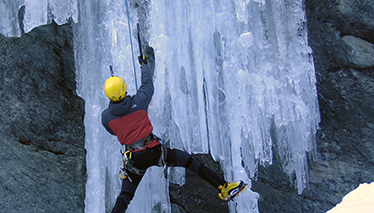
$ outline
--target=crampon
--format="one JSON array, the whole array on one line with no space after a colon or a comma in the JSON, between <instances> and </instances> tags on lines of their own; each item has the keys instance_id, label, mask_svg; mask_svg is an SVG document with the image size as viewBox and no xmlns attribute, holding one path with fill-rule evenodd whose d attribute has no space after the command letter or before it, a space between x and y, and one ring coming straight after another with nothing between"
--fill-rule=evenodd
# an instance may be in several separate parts
<instances>
[{"instance_id":1,"label":"crampon","mask_svg":"<svg viewBox=\"0 0 374 213\"><path fill-rule=\"evenodd\" d=\"M229 201L233 199L233 198L237 196L245 190L243 189L247 189L247 184L242 181L239 182L227 183L224 184L224 186L220 187L221 193L219 193L220 200L221 199L225 201Z\"/></svg>"}]
</instances>

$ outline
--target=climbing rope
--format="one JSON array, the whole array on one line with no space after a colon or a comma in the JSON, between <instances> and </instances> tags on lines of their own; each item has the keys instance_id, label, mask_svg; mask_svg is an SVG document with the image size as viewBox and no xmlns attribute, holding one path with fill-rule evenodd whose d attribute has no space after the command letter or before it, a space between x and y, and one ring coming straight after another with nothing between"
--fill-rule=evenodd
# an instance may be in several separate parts
<instances>
[{"instance_id":1,"label":"climbing rope","mask_svg":"<svg viewBox=\"0 0 374 213\"><path fill-rule=\"evenodd\" d=\"M138 89L137 82L136 72L135 63L134 54L132 40L131 30L130 21L129 12L128 5L128 1L126 0L125 1L127 14L128 22L129 31L130 41L132 56L133 64L134 72L135 84L136 90Z\"/></svg>"}]
</instances>

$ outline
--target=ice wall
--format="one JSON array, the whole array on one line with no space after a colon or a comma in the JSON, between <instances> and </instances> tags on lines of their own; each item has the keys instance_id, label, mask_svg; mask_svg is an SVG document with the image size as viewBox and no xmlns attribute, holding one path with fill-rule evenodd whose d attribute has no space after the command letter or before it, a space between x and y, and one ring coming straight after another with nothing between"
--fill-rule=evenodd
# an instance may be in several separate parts
<instances>
[{"instance_id":1,"label":"ice wall","mask_svg":"<svg viewBox=\"0 0 374 213\"><path fill-rule=\"evenodd\" d=\"M21 30L18 21L18 12L21 6L25 6L25 11L23 23L24 30L26 33L33 29L34 27L51 23L53 19L59 25L67 23L68 19L72 19L76 23L78 18L78 13L77 0L68 0L64 1L58 0L0 0L0 33L6 36L21 36Z\"/></svg>"},{"instance_id":2,"label":"ice wall","mask_svg":"<svg viewBox=\"0 0 374 213\"><path fill-rule=\"evenodd\" d=\"M222 166L227 180L234 181L242 179L250 184L259 164L267 165L272 163L273 149L279 155L286 173L295 177L295 185L300 194L307 184L307 155L315 156L315 135L319 121L319 117L314 68L310 48L307 43L306 20L302 0L240 0L165 1L129 0L130 25L133 37L129 36L125 0L72 0L68 1L46 0L0 0L0 32L7 36L20 36L17 14L20 6L25 5L24 29L27 32L36 26L49 23L54 19L60 25L70 18L77 23L74 30L78 93L86 100L86 113L85 117L87 157L86 212L106 212L111 208L120 189L118 170L121 164L120 147L115 137L109 135L101 125L100 114L108 102L102 90L105 80L110 76L109 65L113 65L115 74L127 79L129 94L135 94L134 71L131 52L130 38L136 46L135 24L140 21L143 36L154 49L156 62L154 75L155 93L148 112L154 125L154 132L166 140L170 140L171 146L195 153L210 153ZM152 208L166 213L170 211L167 188L169 179L159 179L160 168L152 168L146 175L128 212L149 212ZM257 194L248 190L229 206L231 212L257 212ZM172 170L171 180L183 184L183 170ZM140 70L137 64L135 71L140 85ZM135 56L139 54L138 48L134 46Z\"/></svg>"},{"instance_id":3,"label":"ice wall","mask_svg":"<svg viewBox=\"0 0 374 213\"><path fill-rule=\"evenodd\" d=\"M171 142L192 152L210 152L214 159L220 161L224 168L227 179L232 180L253 177L259 164L267 165L272 163L272 146L276 145L285 170L289 174L296 174L296 184L300 194L305 187L307 180L307 152L315 153L315 141L314 137L319 121L319 117L314 68L310 48L307 43L306 19L302 0L264 1L216 1L153 1L150 8L150 43L156 53L156 74L155 78L156 90L152 105L157 113L151 113L152 120L157 123L156 129L169 129ZM160 111L159 106L170 106L170 111ZM171 113L170 123L165 124L164 120ZM165 98L169 94L170 99Z\"/></svg>"},{"instance_id":4,"label":"ice wall","mask_svg":"<svg viewBox=\"0 0 374 213\"><path fill-rule=\"evenodd\" d=\"M114 74L123 77L128 85L128 93L132 95L136 93L134 73L126 8L125 1L121 0L112 1L94 0L80 0L79 5L79 23L75 30L75 46L77 70L78 93L82 95L86 102L85 118L87 159L87 176L85 208L85 212L110 212L121 189L121 181L118 175L119 169L122 165L121 154L121 147L116 137L109 135L101 124L101 113L109 103L103 91L104 82L110 75L109 65L113 66ZM139 187L134 199L127 212L150 212L152 208L158 209L162 212L170 212L170 209L167 180L159 178L161 171L159 167L148 170ZM134 29L138 20L135 5L131 2L129 12L131 27ZM136 61L135 70L138 76L140 86L140 67ZM132 37L133 43L137 43L136 37ZM138 47L134 53L139 56Z\"/></svg>"}]
</instances>

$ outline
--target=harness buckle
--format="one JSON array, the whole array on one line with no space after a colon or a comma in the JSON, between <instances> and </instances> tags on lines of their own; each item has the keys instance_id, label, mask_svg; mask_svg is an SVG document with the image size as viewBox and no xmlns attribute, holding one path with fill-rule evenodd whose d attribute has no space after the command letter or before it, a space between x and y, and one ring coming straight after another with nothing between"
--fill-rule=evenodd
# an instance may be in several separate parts
<instances>
[{"instance_id":1,"label":"harness buckle","mask_svg":"<svg viewBox=\"0 0 374 213\"><path fill-rule=\"evenodd\" d=\"M121 168L120 169L119 175L121 179L123 179L128 178L131 183L132 181L132 180L128 174L125 168L123 167Z\"/></svg>"},{"instance_id":2,"label":"harness buckle","mask_svg":"<svg viewBox=\"0 0 374 213\"><path fill-rule=\"evenodd\" d=\"M122 154L122 158L124 163L124 169L131 170L133 168L134 162L131 158L132 158L132 152L133 151L130 150L126 151L126 152Z\"/></svg>"},{"instance_id":3,"label":"harness buckle","mask_svg":"<svg viewBox=\"0 0 374 213\"><path fill-rule=\"evenodd\" d=\"M122 153L123 167L120 168L119 175L121 179L123 179L128 178L131 183L132 181L132 180L125 169L130 170L133 168L134 161L130 158L132 158L132 152L128 150L124 153Z\"/></svg>"}]
</instances>

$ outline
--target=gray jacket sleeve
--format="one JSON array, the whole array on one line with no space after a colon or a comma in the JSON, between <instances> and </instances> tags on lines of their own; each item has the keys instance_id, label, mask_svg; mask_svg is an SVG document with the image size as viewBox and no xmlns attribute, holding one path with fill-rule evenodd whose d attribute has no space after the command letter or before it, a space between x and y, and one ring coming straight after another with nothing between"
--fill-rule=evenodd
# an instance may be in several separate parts
<instances>
[{"instance_id":1,"label":"gray jacket sleeve","mask_svg":"<svg viewBox=\"0 0 374 213\"><path fill-rule=\"evenodd\" d=\"M145 106L145 109L147 112L148 106L152 98L154 91L153 79L152 78L150 69L148 65L146 64L144 64L141 68L141 85L136 94L135 96L134 94L134 101L138 104Z\"/></svg>"}]
</instances>

